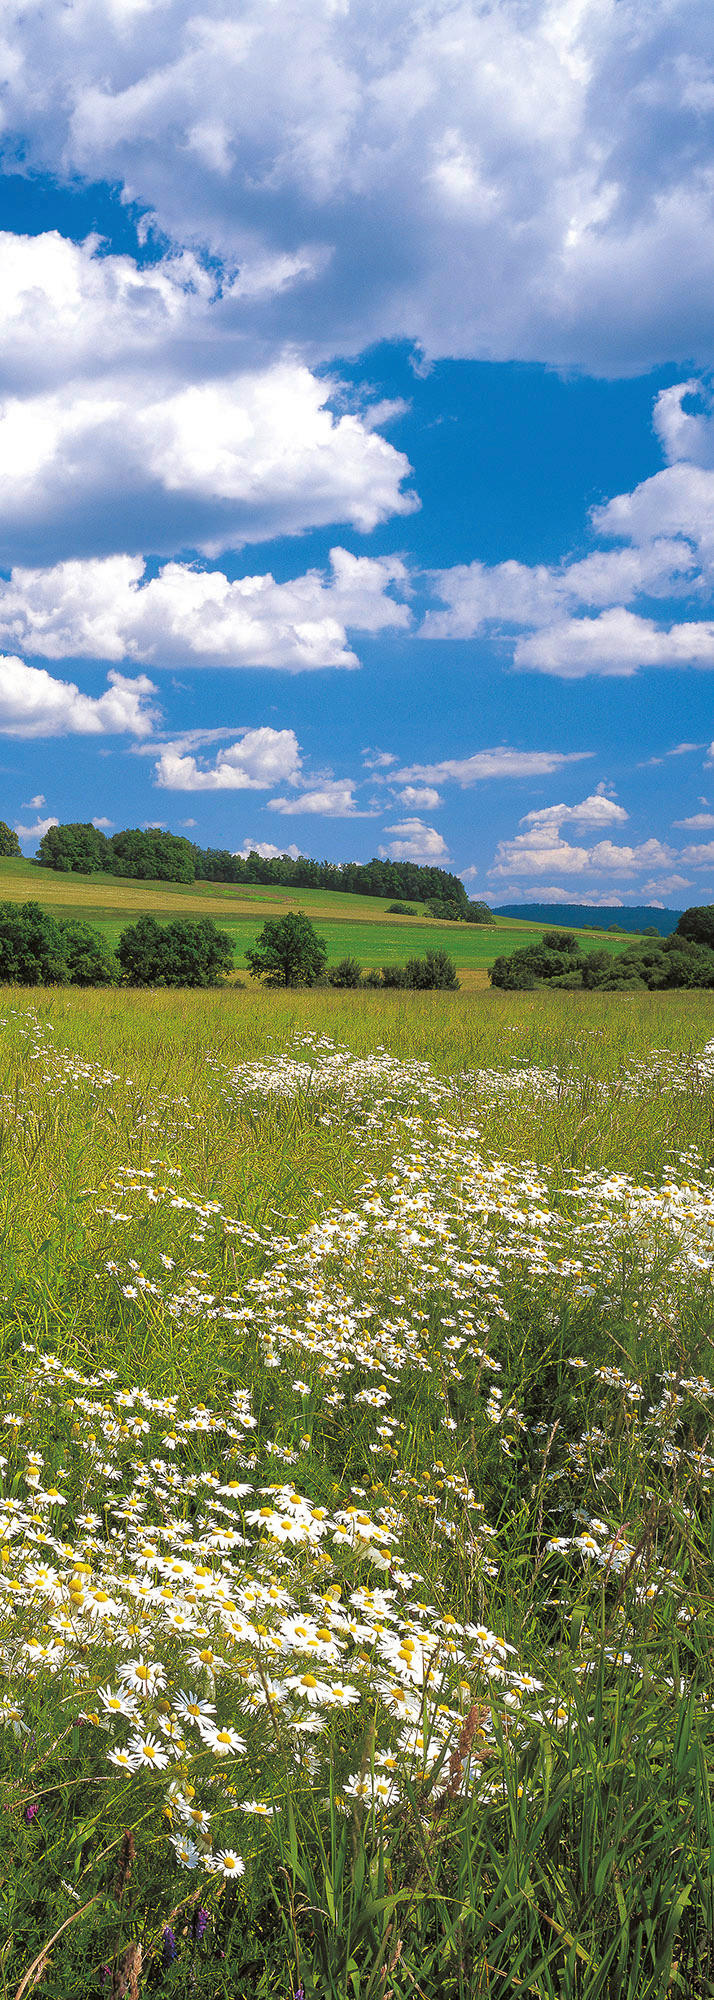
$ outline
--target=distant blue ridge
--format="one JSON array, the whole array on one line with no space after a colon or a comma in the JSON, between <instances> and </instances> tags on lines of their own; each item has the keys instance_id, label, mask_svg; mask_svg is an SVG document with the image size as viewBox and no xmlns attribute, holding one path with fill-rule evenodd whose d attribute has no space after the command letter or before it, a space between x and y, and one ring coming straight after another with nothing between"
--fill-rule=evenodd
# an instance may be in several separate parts
<instances>
[{"instance_id":1,"label":"distant blue ridge","mask_svg":"<svg viewBox=\"0 0 714 2000\"><path fill-rule=\"evenodd\" d=\"M571 904L530 903L526 905L511 905L494 908L494 914L499 917L522 919L559 928L594 928L606 930L612 925L626 932L639 932L655 927L662 936L670 935L676 928L681 911L648 906L614 907Z\"/></svg>"}]
</instances>

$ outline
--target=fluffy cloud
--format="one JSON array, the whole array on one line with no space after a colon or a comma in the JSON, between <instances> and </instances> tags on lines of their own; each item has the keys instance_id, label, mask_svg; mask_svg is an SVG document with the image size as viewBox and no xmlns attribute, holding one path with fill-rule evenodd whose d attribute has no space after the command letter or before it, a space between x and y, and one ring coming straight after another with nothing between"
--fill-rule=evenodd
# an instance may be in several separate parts
<instances>
[{"instance_id":1,"label":"fluffy cloud","mask_svg":"<svg viewBox=\"0 0 714 2000\"><path fill-rule=\"evenodd\" d=\"M292 798L282 797L273 798L269 802L270 809L277 811L286 816L297 816L304 813L323 815L329 817L371 817L369 813L359 812L354 796L355 782L349 779L339 780L328 779L313 789L305 790Z\"/></svg>"},{"instance_id":2,"label":"fluffy cloud","mask_svg":"<svg viewBox=\"0 0 714 2000\"><path fill-rule=\"evenodd\" d=\"M431 573L432 588L447 609L427 612L420 635L429 639L469 639L493 624L500 626L545 626L557 620L562 613L582 606L599 607L630 601L640 595L669 595L690 582L696 555L686 542L673 535L658 537L644 547L596 551L584 558L558 567L539 564L531 567L511 559L490 567L478 561Z\"/></svg>"},{"instance_id":3,"label":"fluffy cloud","mask_svg":"<svg viewBox=\"0 0 714 2000\"><path fill-rule=\"evenodd\" d=\"M15 656L0 656L0 733L25 738L62 736L70 734L93 735L122 734L145 738L156 724L159 714L149 699L155 692L152 682L143 675L130 679L115 670L109 672L107 690L97 698L83 694L74 683L55 679L46 670L34 668Z\"/></svg>"},{"instance_id":4,"label":"fluffy cloud","mask_svg":"<svg viewBox=\"0 0 714 2000\"><path fill-rule=\"evenodd\" d=\"M686 622L666 628L619 607L602 613L597 619L581 618L568 620L518 641L514 653L514 665L576 680L590 673L606 676L629 677L643 667L714 666L714 621Z\"/></svg>"},{"instance_id":5,"label":"fluffy cloud","mask_svg":"<svg viewBox=\"0 0 714 2000\"><path fill-rule=\"evenodd\" d=\"M31 237L0 230L0 495L4 559L123 549L167 552L189 545L213 554L224 548L343 520L365 533L395 513L410 513L417 501L403 488L409 461L378 433L401 406L363 402L358 414L348 411L341 386L315 374L300 356L299 343L252 335L246 317L246 289L183 248L146 266L125 255L108 255L96 236L77 245L52 230Z\"/></svg>"},{"instance_id":6,"label":"fluffy cloud","mask_svg":"<svg viewBox=\"0 0 714 2000\"><path fill-rule=\"evenodd\" d=\"M261 858L270 859L285 857L297 860L300 856L301 851L294 843L284 848L280 848L270 843L246 838L240 848L233 851L237 857L246 859L252 853L257 853Z\"/></svg>"},{"instance_id":7,"label":"fluffy cloud","mask_svg":"<svg viewBox=\"0 0 714 2000\"><path fill-rule=\"evenodd\" d=\"M297 671L329 667L356 667L359 663L347 640L347 629L373 632L409 624L409 609L391 595L392 589L406 587L406 571L399 557L358 557L337 546L331 551L329 572L314 570L280 585L269 572L230 581L222 570L202 570L193 565L169 562L146 581L143 559L125 554L86 560L69 560L44 569L14 568L9 581L0 580L0 640L46 658L81 657L141 661L155 668L185 665L272 667Z\"/></svg>"},{"instance_id":8,"label":"fluffy cloud","mask_svg":"<svg viewBox=\"0 0 714 2000\"><path fill-rule=\"evenodd\" d=\"M291 359L254 371L176 385L148 368L129 376L114 373L23 396L8 396L0 408L0 545L13 561L18 550L65 552L135 551L148 544L159 552L190 545L206 553L341 520L366 533L393 513L409 513L416 503L401 487L409 468L407 459L355 415L335 416L328 406L331 386Z\"/></svg>"},{"instance_id":9,"label":"fluffy cloud","mask_svg":"<svg viewBox=\"0 0 714 2000\"><path fill-rule=\"evenodd\" d=\"M490 876L498 878L561 875L630 875L670 864L675 857L670 849L653 838L636 846L618 844L604 837L590 846L574 845L561 837L562 826L595 831L623 823L628 817L626 810L600 790L571 807L561 804L529 812L519 822L527 831L499 844Z\"/></svg>"},{"instance_id":10,"label":"fluffy cloud","mask_svg":"<svg viewBox=\"0 0 714 2000\"><path fill-rule=\"evenodd\" d=\"M514 666L576 680L588 674L627 677L644 667L714 667L714 620L691 617L677 624L658 622L649 609L652 598L685 596L707 605L714 585L714 415L709 391L689 380L659 394L654 405L654 425L669 464L629 493L620 494L591 512L592 529L599 537L618 540L627 546L597 549L582 559L552 566L506 562L490 567L478 562L431 574L431 587L442 608L428 610L419 635L430 639L465 639L487 631L501 638L510 631ZM646 612L629 608L640 599L649 600Z\"/></svg>"},{"instance_id":11,"label":"fluffy cloud","mask_svg":"<svg viewBox=\"0 0 714 2000\"><path fill-rule=\"evenodd\" d=\"M190 251L170 255L149 266L139 266L131 256L106 254L98 236L77 244L54 230L31 236L0 230L0 382L4 394L35 392L79 375L95 377L120 364L139 368L160 359L170 368L173 350L193 335L204 338L216 299L215 280Z\"/></svg>"},{"instance_id":12,"label":"fluffy cloud","mask_svg":"<svg viewBox=\"0 0 714 2000\"><path fill-rule=\"evenodd\" d=\"M566 753L531 751L519 751L504 746L483 750L461 759L449 759L430 764L415 764L389 773L394 781L435 783L455 782L464 788L485 779L534 777L552 774L567 764L582 760L592 754L588 752Z\"/></svg>"},{"instance_id":13,"label":"fluffy cloud","mask_svg":"<svg viewBox=\"0 0 714 2000\"><path fill-rule=\"evenodd\" d=\"M74 0L50 12L9 0L3 14L4 147L31 165L119 183L179 241L206 242L227 260L224 309L249 311L253 325L336 352L356 351L380 337L411 337L433 354L536 359L609 370L643 370L677 350L710 360L714 246L708 124L713 95L710 17L701 1L571 5L568 0L425 1L416 14L398 0L364 12L326 0L288 0L278 9L243 0L238 12L229 0L164 0L161 7Z\"/></svg>"},{"instance_id":14,"label":"fluffy cloud","mask_svg":"<svg viewBox=\"0 0 714 2000\"><path fill-rule=\"evenodd\" d=\"M679 873L673 872L663 877L646 882L642 885L641 894L648 901L671 897L685 891L692 886L691 879Z\"/></svg>"},{"instance_id":15,"label":"fluffy cloud","mask_svg":"<svg viewBox=\"0 0 714 2000\"><path fill-rule=\"evenodd\" d=\"M20 843L29 843L34 847L52 827L56 826L60 823L56 817L50 816L43 819L38 819L36 823L28 826L16 822L15 829Z\"/></svg>"},{"instance_id":16,"label":"fluffy cloud","mask_svg":"<svg viewBox=\"0 0 714 2000\"><path fill-rule=\"evenodd\" d=\"M708 843L687 845L681 852L681 860L693 867L711 867L714 863L714 841Z\"/></svg>"},{"instance_id":17,"label":"fluffy cloud","mask_svg":"<svg viewBox=\"0 0 714 2000\"><path fill-rule=\"evenodd\" d=\"M598 829L626 821L628 817L626 810L602 791L597 791L580 802L569 807L562 803L529 812L521 818L520 824L543 832L547 830L551 832L556 831L564 824L572 824L582 828Z\"/></svg>"},{"instance_id":18,"label":"fluffy cloud","mask_svg":"<svg viewBox=\"0 0 714 2000\"><path fill-rule=\"evenodd\" d=\"M301 760L298 742L292 730L278 730L266 727L244 730L237 741L220 749L212 765L200 764L193 754L186 754L180 746L169 744L161 752L155 768L155 782L161 788L175 791L264 790L279 782L294 783L300 770Z\"/></svg>"},{"instance_id":19,"label":"fluffy cloud","mask_svg":"<svg viewBox=\"0 0 714 2000\"><path fill-rule=\"evenodd\" d=\"M440 864L449 860L449 854L445 841L438 831L415 816L385 829L386 833L392 836L388 844L379 847L379 856L388 859Z\"/></svg>"},{"instance_id":20,"label":"fluffy cloud","mask_svg":"<svg viewBox=\"0 0 714 2000\"><path fill-rule=\"evenodd\" d=\"M440 807L443 802L440 794L434 787L406 785L395 795L400 803L416 810L428 810Z\"/></svg>"}]
</instances>

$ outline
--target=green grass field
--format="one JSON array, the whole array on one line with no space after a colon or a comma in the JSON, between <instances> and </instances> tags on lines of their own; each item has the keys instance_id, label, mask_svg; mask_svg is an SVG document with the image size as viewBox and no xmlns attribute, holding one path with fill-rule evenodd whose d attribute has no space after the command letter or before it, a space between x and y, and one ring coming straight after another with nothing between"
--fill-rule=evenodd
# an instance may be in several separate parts
<instances>
[{"instance_id":1,"label":"green grass field","mask_svg":"<svg viewBox=\"0 0 714 2000\"><path fill-rule=\"evenodd\" d=\"M3 1408L0 1508L0 2000L167 1995L232 2000L507 2000L701 2000L714 1992L714 1714L710 1681L714 1628L714 1095L714 1008L709 993L209 993L5 990L0 994L0 1361Z\"/></svg>"},{"instance_id":2,"label":"green grass field","mask_svg":"<svg viewBox=\"0 0 714 2000\"><path fill-rule=\"evenodd\" d=\"M293 909L304 909L327 942L329 965L350 954L368 969L398 963L437 946L447 949L465 986L478 988L487 984L487 969L497 954L509 952L533 937L543 936L543 926L502 918L487 928L439 921L426 916L416 919L388 915L386 900L320 890L247 887L239 892L227 885L143 883L105 876L85 877L54 873L31 862L0 860L0 900L37 900L60 916L81 917L100 930L114 948L124 927L147 912L164 921L176 916L209 915L232 937L237 972L248 978L243 955L254 943L266 918ZM584 940L617 953L631 938L594 931L577 933Z\"/></svg>"}]
</instances>

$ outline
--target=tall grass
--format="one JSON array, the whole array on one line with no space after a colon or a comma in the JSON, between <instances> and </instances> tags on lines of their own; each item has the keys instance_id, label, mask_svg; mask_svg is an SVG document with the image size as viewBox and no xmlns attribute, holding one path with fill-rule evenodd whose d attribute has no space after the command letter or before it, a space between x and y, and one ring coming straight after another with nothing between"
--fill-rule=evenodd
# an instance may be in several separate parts
<instances>
[{"instance_id":1,"label":"tall grass","mask_svg":"<svg viewBox=\"0 0 714 2000\"><path fill-rule=\"evenodd\" d=\"M0 1606L5 1809L0 1830L0 1996L158 1992L265 2000L302 1991L318 2000L466 2000L477 1993L556 2000L649 2000L714 1994L711 1645L714 1633L711 1248L714 1226L711 1060L695 1060L714 1030L708 995L121 994L3 994L0 1058L0 1343L4 1412ZM223 1752L180 1711L192 1691L245 1746ZM142 1731L168 1762L108 1760ZM113 1688L134 1711L118 1724L104 1698ZM190 1822L191 1804L212 1817L205 1837ZM157 1685L125 1679L145 1659ZM340 1069L326 1039L352 1052Z\"/></svg>"}]
</instances>

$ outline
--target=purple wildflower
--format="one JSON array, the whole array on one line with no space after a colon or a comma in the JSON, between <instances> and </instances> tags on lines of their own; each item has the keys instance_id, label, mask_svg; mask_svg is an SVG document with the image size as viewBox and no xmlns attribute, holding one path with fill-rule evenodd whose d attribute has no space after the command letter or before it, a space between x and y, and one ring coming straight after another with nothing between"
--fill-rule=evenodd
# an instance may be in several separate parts
<instances>
[{"instance_id":1,"label":"purple wildflower","mask_svg":"<svg viewBox=\"0 0 714 2000\"><path fill-rule=\"evenodd\" d=\"M162 1963L166 1968L173 1962L177 1955L177 1946L175 1934L170 1926L166 1926L163 1933L162 1954Z\"/></svg>"},{"instance_id":2,"label":"purple wildflower","mask_svg":"<svg viewBox=\"0 0 714 2000\"><path fill-rule=\"evenodd\" d=\"M203 1939L209 1920L209 1913L207 1909L199 1906L194 1913L192 1927L192 1932L194 1940L199 1942Z\"/></svg>"},{"instance_id":3,"label":"purple wildflower","mask_svg":"<svg viewBox=\"0 0 714 2000\"><path fill-rule=\"evenodd\" d=\"M26 1824L30 1825L34 1820L38 1812L38 1803L29 1803L25 1810L24 1817Z\"/></svg>"}]
</instances>

